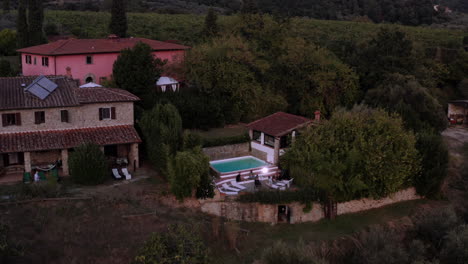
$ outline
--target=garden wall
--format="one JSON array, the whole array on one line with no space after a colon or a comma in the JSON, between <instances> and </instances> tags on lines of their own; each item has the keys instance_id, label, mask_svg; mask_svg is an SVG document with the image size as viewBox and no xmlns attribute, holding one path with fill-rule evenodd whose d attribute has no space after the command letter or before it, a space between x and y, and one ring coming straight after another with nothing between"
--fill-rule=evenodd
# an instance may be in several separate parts
<instances>
[{"instance_id":1,"label":"garden wall","mask_svg":"<svg viewBox=\"0 0 468 264\"><path fill-rule=\"evenodd\" d=\"M268 204L252 203L240 203L218 195L214 199L210 200L201 201L201 210L206 213L223 217L233 220L252 222L257 222L278 223L278 208L279 204L272 205ZM358 212L381 207L391 204L404 201L419 199L422 198L416 192L414 188L410 188L395 193L387 197L376 200L367 198L337 204L338 215ZM324 218L324 214L321 205L313 202L311 211L303 212L304 205L299 203L286 204L289 208L291 212L290 223L315 222Z\"/></svg>"},{"instance_id":2,"label":"garden wall","mask_svg":"<svg viewBox=\"0 0 468 264\"><path fill-rule=\"evenodd\" d=\"M247 143L244 143L228 145L213 147L203 148L203 152L208 156L209 156L210 160L217 160L237 157L250 155L250 153L249 146L250 148L249 142L245 142Z\"/></svg>"}]
</instances>

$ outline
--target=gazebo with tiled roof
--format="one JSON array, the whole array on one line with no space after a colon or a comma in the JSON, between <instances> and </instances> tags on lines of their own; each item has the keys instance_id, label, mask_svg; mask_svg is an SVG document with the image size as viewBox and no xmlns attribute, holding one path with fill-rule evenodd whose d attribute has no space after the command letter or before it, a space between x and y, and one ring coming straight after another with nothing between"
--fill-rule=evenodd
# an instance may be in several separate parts
<instances>
[{"instance_id":1,"label":"gazebo with tiled roof","mask_svg":"<svg viewBox=\"0 0 468 264\"><path fill-rule=\"evenodd\" d=\"M315 119L311 119L304 117L283 112L278 112L255 121L248 124L249 133L251 140L252 155L256 156L273 164L277 164L279 160L279 156L283 154L289 145L291 139L295 138L297 131L310 125L320 120L320 111L315 111Z\"/></svg>"}]
</instances>

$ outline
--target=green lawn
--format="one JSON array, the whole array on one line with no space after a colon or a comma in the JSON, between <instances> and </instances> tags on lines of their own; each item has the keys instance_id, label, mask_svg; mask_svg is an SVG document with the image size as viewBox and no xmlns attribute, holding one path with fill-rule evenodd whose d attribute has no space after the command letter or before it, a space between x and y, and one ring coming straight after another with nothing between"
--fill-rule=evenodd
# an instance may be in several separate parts
<instances>
[{"instance_id":1,"label":"green lawn","mask_svg":"<svg viewBox=\"0 0 468 264\"><path fill-rule=\"evenodd\" d=\"M406 216L410 216L418 207L429 203L431 201L425 200L417 200L413 201L403 202L376 209L354 214L340 215L334 221L324 220L314 223L306 223L290 225L288 224L282 224L274 226L262 223L239 223L242 229L249 230L248 234L242 236L242 240L238 242L238 248L242 254L239 255L233 250L221 248L217 245L211 245L216 263L224 263L228 264L241 263L250 263L259 258L263 250L277 241L282 240L290 244L294 244L301 240L305 242L332 240L355 233L371 225L382 224L399 219Z\"/></svg>"}]
</instances>

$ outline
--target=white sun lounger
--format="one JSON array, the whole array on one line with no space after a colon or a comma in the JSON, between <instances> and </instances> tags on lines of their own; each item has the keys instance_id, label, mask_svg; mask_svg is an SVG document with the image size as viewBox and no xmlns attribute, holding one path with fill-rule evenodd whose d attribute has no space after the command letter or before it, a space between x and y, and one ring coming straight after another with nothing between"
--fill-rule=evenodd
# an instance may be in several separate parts
<instances>
[{"instance_id":1,"label":"white sun lounger","mask_svg":"<svg viewBox=\"0 0 468 264\"><path fill-rule=\"evenodd\" d=\"M118 170L117 168L113 168L112 170L113 176L117 179L121 179L122 177L118 171Z\"/></svg>"},{"instance_id":2,"label":"white sun lounger","mask_svg":"<svg viewBox=\"0 0 468 264\"><path fill-rule=\"evenodd\" d=\"M235 181L231 181L230 184L236 188L241 189L239 190L243 190L247 188L247 187L244 186L240 184Z\"/></svg>"},{"instance_id":3,"label":"white sun lounger","mask_svg":"<svg viewBox=\"0 0 468 264\"><path fill-rule=\"evenodd\" d=\"M219 188L218 189L221 194L232 195L238 195L238 192L226 191L223 190Z\"/></svg>"},{"instance_id":4,"label":"white sun lounger","mask_svg":"<svg viewBox=\"0 0 468 264\"><path fill-rule=\"evenodd\" d=\"M132 177L130 173L128 172L127 168L122 168L122 171L125 176L126 180L130 180Z\"/></svg>"},{"instance_id":5,"label":"white sun lounger","mask_svg":"<svg viewBox=\"0 0 468 264\"><path fill-rule=\"evenodd\" d=\"M268 182L270 183L268 185L269 187L275 189L284 190L287 188L283 185L280 185L274 184L272 180L270 178Z\"/></svg>"},{"instance_id":6,"label":"white sun lounger","mask_svg":"<svg viewBox=\"0 0 468 264\"><path fill-rule=\"evenodd\" d=\"M233 187L232 187L228 185L226 184L228 183L224 183L222 186L224 190L232 191L235 192L239 192L240 190L240 189Z\"/></svg>"}]
</instances>

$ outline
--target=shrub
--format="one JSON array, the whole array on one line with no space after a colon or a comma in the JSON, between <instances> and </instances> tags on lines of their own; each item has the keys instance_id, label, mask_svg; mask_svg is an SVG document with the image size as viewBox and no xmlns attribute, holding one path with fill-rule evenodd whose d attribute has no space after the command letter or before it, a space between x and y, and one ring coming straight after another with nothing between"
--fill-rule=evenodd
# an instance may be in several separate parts
<instances>
[{"instance_id":1,"label":"shrub","mask_svg":"<svg viewBox=\"0 0 468 264\"><path fill-rule=\"evenodd\" d=\"M431 245L433 249L440 249L443 239L447 234L451 230L455 228L460 222L453 208L449 207L445 207L440 209L424 212L416 216L414 220L415 230L417 237Z\"/></svg>"},{"instance_id":2,"label":"shrub","mask_svg":"<svg viewBox=\"0 0 468 264\"><path fill-rule=\"evenodd\" d=\"M301 242L296 246L292 246L281 241L275 243L272 247L266 249L263 253L261 259L259 263L262 264L323 264L328 263L324 260L322 260L315 256L312 249Z\"/></svg>"},{"instance_id":3,"label":"shrub","mask_svg":"<svg viewBox=\"0 0 468 264\"><path fill-rule=\"evenodd\" d=\"M12 70L10 62L7 60L0 59L0 77L8 77L13 75L13 70Z\"/></svg>"},{"instance_id":4,"label":"shrub","mask_svg":"<svg viewBox=\"0 0 468 264\"><path fill-rule=\"evenodd\" d=\"M55 35L59 35L58 28L56 24L54 23L47 23L44 27L44 31L47 36Z\"/></svg>"},{"instance_id":5,"label":"shrub","mask_svg":"<svg viewBox=\"0 0 468 264\"><path fill-rule=\"evenodd\" d=\"M71 175L73 180L77 183L87 185L96 185L104 182L106 178L109 174L108 167L104 154L100 149L99 145L89 143L78 146L71 154L69 160L69 166Z\"/></svg>"},{"instance_id":6,"label":"shrub","mask_svg":"<svg viewBox=\"0 0 468 264\"><path fill-rule=\"evenodd\" d=\"M203 141L202 137L199 134L190 132L189 130L185 130L183 136L183 149L186 150L192 149L198 146L201 146Z\"/></svg>"},{"instance_id":7,"label":"shrub","mask_svg":"<svg viewBox=\"0 0 468 264\"><path fill-rule=\"evenodd\" d=\"M180 225L170 225L165 232L157 233L153 233L150 238L140 250L134 260L133 264L172 264L176 263L205 264L211 263L210 261L207 248L198 232L194 231L192 227L187 227Z\"/></svg>"},{"instance_id":8,"label":"shrub","mask_svg":"<svg viewBox=\"0 0 468 264\"><path fill-rule=\"evenodd\" d=\"M209 174L209 159L202 151L200 147L195 148L195 149L177 153L172 162L168 165L169 177L169 182L172 193L180 200L186 197L190 197L192 195L192 191L200 186L203 178L204 180L204 184L208 193L212 193L212 184L206 186L206 179ZM200 190L200 193L203 197L203 190ZM211 187L211 192L210 191L210 185Z\"/></svg>"},{"instance_id":9,"label":"shrub","mask_svg":"<svg viewBox=\"0 0 468 264\"><path fill-rule=\"evenodd\" d=\"M56 179L52 177L48 177L46 182L41 181L22 185L20 193L18 194L20 199L41 198L53 198L58 197L62 194L61 186L59 186Z\"/></svg>"},{"instance_id":10,"label":"shrub","mask_svg":"<svg viewBox=\"0 0 468 264\"><path fill-rule=\"evenodd\" d=\"M0 224L0 263L10 263L8 259L13 256L19 256L23 254L23 252L18 246L13 244L9 237L10 230L9 226L8 226L4 224Z\"/></svg>"},{"instance_id":11,"label":"shrub","mask_svg":"<svg viewBox=\"0 0 468 264\"><path fill-rule=\"evenodd\" d=\"M445 238L443 247L440 256L441 263L461 264L465 264L468 259L468 225L462 225L449 232Z\"/></svg>"},{"instance_id":12,"label":"shrub","mask_svg":"<svg viewBox=\"0 0 468 264\"><path fill-rule=\"evenodd\" d=\"M429 197L437 197L440 193L441 185L447 174L448 158L448 151L440 135L427 132L423 132L417 135L417 141L416 146L422 158L422 166L421 173L416 175L413 181L413 184L417 190L418 194Z\"/></svg>"},{"instance_id":13,"label":"shrub","mask_svg":"<svg viewBox=\"0 0 468 264\"><path fill-rule=\"evenodd\" d=\"M401 118L391 115L380 109L372 109L362 105L354 107L351 111L337 110L330 120L317 127L310 127L298 137L286 154L282 156L282 163L299 186L310 186L324 191L337 202L352 200L362 197L370 197L379 198L395 192L408 185L415 174L419 172L420 165L417 151L415 147L415 138L413 133L405 130Z\"/></svg>"},{"instance_id":14,"label":"shrub","mask_svg":"<svg viewBox=\"0 0 468 264\"><path fill-rule=\"evenodd\" d=\"M356 237L356 245L352 254L351 263L368 264L378 263L383 264L392 264L407 263L409 258L409 257L403 245L394 231L379 226L375 226L368 230L360 233Z\"/></svg>"}]
</instances>

